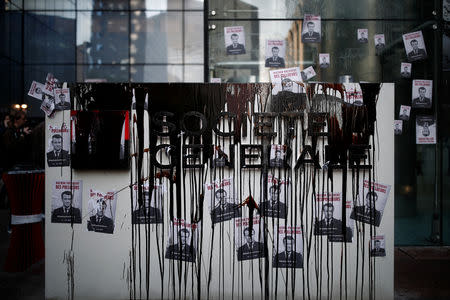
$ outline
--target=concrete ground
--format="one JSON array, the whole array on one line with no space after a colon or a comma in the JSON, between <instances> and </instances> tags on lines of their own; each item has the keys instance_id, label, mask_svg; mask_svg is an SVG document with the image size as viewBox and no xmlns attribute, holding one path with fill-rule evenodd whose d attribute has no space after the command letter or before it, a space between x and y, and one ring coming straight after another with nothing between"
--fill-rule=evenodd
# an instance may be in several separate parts
<instances>
[{"instance_id":1,"label":"concrete ground","mask_svg":"<svg viewBox=\"0 0 450 300\"><path fill-rule=\"evenodd\" d=\"M439 300L450 299L450 247L397 247L395 250L395 300ZM7 273L3 271L3 268L9 244L9 235L6 229L7 211L0 208L0 299L9 300L40 300L45 298L44 288L45 288L44 282L45 267L44 260L37 263L24 272L16 273Z\"/></svg>"}]
</instances>

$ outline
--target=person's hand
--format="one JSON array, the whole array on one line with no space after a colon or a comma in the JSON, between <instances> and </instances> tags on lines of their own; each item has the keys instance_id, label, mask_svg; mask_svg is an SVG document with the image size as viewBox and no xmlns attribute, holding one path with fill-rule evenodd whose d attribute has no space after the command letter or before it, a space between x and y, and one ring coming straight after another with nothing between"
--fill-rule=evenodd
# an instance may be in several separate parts
<instances>
[{"instance_id":1,"label":"person's hand","mask_svg":"<svg viewBox=\"0 0 450 300\"><path fill-rule=\"evenodd\" d=\"M28 127L25 127L23 130L24 133L28 135L29 134L33 131Z\"/></svg>"}]
</instances>

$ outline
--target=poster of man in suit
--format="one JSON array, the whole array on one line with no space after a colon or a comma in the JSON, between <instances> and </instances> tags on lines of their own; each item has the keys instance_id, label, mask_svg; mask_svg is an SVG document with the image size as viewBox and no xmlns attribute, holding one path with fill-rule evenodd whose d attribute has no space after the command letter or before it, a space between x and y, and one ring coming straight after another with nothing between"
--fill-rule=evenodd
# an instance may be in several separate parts
<instances>
[{"instance_id":1,"label":"poster of man in suit","mask_svg":"<svg viewBox=\"0 0 450 300\"><path fill-rule=\"evenodd\" d=\"M287 166L287 160L286 162L287 156L287 148L285 145L281 145L273 144L270 149L269 162L269 167L274 168L283 168Z\"/></svg>"},{"instance_id":2,"label":"poster of man in suit","mask_svg":"<svg viewBox=\"0 0 450 300\"><path fill-rule=\"evenodd\" d=\"M401 120L394 120L394 134L397 135L401 135L402 133L403 125L403 121Z\"/></svg>"},{"instance_id":3,"label":"poster of man in suit","mask_svg":"<svg viewBox=\"0 0 450 300\"><path fill-rule=\"evenodd\" d=\"M298 227L280 225L278 228L278 234L274 236L273 250L272 265L273 268L303 268L303 246L301 226L296 226Z\"/></svg>"},{"instance_id":4,"label":"poster of man in suit","mask_svg":"<svg viewBox=\"0 0 450 300\"><path fill-rule=\"evenodd\" d=\"M404 78L410 78L411 76L412 68L412 64L410 63L406 63L402 62L401 65L400 71L401 73L401 77Z\"/></svg>"},{"instance_id":5,"label":"poster of man in suit","mask_svg":"<svg viewBox=\"0 0 450 300\"><path fill-rule=\"evenodd\" d=\"M316 76L316 73L313 67L311 66L308 67L301 71L301 75L302 81L306 81Z\"/></svg>"},{"instance_id":6,"label":"poster of man in suit","mask_svg":"<svg viewBox=\"0 0 450 300\"><path fill-rule=\"evenodd\" d=\"M285 66L285 59L284 61L285 53L285 41L283 40L266 40L266 51L265 56L266 58L265 63L265 67L272 68L284 68Z\"/></svg>"},{"instance_id":7,"label":"poster of man in suit","mask_svg":"<svg viewBox=\"0 0 450 300\"><path fill-rule=\"evenodd\" d=\"M391 186L386 184L374 182L369 183L368 179L364 179L360 184L360 188L357 200L357 204L353 209L350 218L365 223L374 225L378 227L382 221L382 217L387 200L390 192Z\"/></svg>"},{"instance_id":8,"label":"poster of man in suit","mask_svg":"<svg viewBox=\"0 0 450 300\"><path fill-rule=\"evenodd\" d=\"M423 60L427 58L427 53L422 32L423 31L418 31L409 33L402 35L405 49L407 56L408 61L411 62L421 60Z\"/></svg>"},{"instance_id":9,"label":"poster of man in suit","mask_svg":"<svg viewBox=\"0 0 450 300\"><path fill-rule=\"evenodd\" d=\"M69 130L65 123L59 126L48 125L48 146L46 154L47 161L48 167L53 167L70 166L70 156L69 151L70 147Z\"/></svg>"},{"instance_id":10,"label":"poster of man in suit","mask_svg":"<svg viewBox=\"0 0 450 300\"><path fill-rule=\"evenodd\" d=\"M55 97L55 110L70 110L71 108L70 92L69 88L56 88L54 89Z\"/></svg>"},{"instance_id":11,"label":"poster of man in suit","mask_svg":"<svg viewBox=\"0 0 450 300\"><path fill-rule=\"evenodd\" d=\"M385 47L385 35L383 34L376 34L374 35L374 39L376 54L379 55L380 55L382 51Z\"/></svg>"},{"instance_id":12,"label":"poster of man in suit","mask_svg":"<svg viewBox=\"0 0 450 300\"><path fill-rule=\"evenodd\" d=\"M432 104L432 97L433 81L431 80L415 79L417 80L413 80L412 85L412 107L415 108L431 108Z\"/></svg>"},{"instance_id":13,"label":"poster of man in suit","mask_svg":"<svg viewBox=\"0 0 450 300\"><path fill-rule=\"evenodd\" d=\"M324 69L329 67L330 65L330 54L328 53L319 53L319 62L320 68Z\"/></svg>"},{"instance_id":14,"label":"poster of man in suit","mask_svg":"<svg viewBox=\"0 0 450 300\"><path fill-rule=\"evenodd\" d=\"M241 55L246 53L245 46L245 36L244 27L242 26L233 26L231 27L224 27L224 33L226 52L227 55Z\"/></svg>"},{"instance_id":15,"label":"poster of man in suit","mask_svg":"<svg viewBox=\"0 0 450 300\"><path fill-rule=\"evenodd\" d=\"M139 205L138 198L138 186L136 185L133 186L133 205L132 220L132 224L156 224L163 223L163 207L164 185L159 184L155 184L153 189L150 193L148 182L142 186L142 203L143 204Z\"/></svg>"},{"instance_id":16,"label":"poster of man in suit","mask_svg":"<svg viewBox=\"0 0 450 300\"><path fill-rule=\"evenodd\" d=\"M366 28L359 28L361 29L357 29L357 38L359 43L368 43L368 29Z\"/></svg>"},{"instance_id":17,"label":"poster of man in suit","mask_svg":"<svg viewBox=\"0 0 450 300\"><path fill-rule=\"evenodd\" d=\"M293 93L300 93L304 91L302 84L302 81L299 67L295 67L291 68L273 70L269 71L271 81L273 89L272 90L272 95L276 95L280 92Z\"/></svg>"},{"instance_id":18,"label":"poster of man in suit","mask_svg":"<svg viewBox=\"0 0 450 300\"><path fill-rule=\"evenodd\" d=\"M92 231L102 233L113 234L115 225L116 197L117 199L115 192L113 191L104 192L99 190L91 189L89 191L88 211L89 213L89 218L87 222L87 227L88 231Z\"/></svg>"},{"instance_id":19,"label":"poster of man in suit","mask_svg":"<svg viewBox=\"0 0 450 300\"><path fill-rule=\"evenodd\" d=\"M400 106L399 115L399 119L404 121L408 121L410 117L411 106L403 105Z\"/></svg>"},{"instance_id":20,"label":"poster of man in suit","mask_svg":"<svg viewBox=\"0 0 450 300\"><path fill-rule=\"evenodd\" d=\"M52 184L52 203L51 210L52 208L51 219L52 223L82 223L82 181L80 180L67 181L61 180L55 180Z\"/></svg>"},{"instance_id":21,"label":"poster of man in suit","mask_svg":"<svg viewBox=\"0 0 450 300\"><path fill-rule=\"evenodd\" d=\"M432 115L418 115L416 118L416 144L436 144L436 124L435 117Z\"/></svg>"},{"instance_id":22,"label":"poster of man in suit","mask_svg":"<svg viewBox=\"0 0 450 300\"><path fill-rule=\"evenodd\" d=\"M264 200L259 204L260 208L261 215L263 216L286 219L287 214L287 210L286 199L290 194L290 190L289 192L290 185L288 180L275 178L272 174L267 174L267 193Z\"/></svg>"},{"instance_id":23,"label":"poster of man in suit","mask_svg":"<svg viewBox=\"0 0 450 300\"><path fill-rule=\"evenodd\" d=\"M259 216L255 216L251 219L252 221L250 223L250 218L239 218L235 219L235 235L236 239L235 243L237 251L237 260L239 261L255 259L265 257L267 256L267 248L265 244L263 221Z\"/></svg>"},{"instance_id":24,"label":"poster of man in suit","mask_svg":"<svg viewBox=\"0 0 450 300\"><path fill-rule=\"evenodd\" d=\"M345 224L343 221L343 215L342 198L341 193L337 192L331 193L317 194L314 205L315 218L314 227L314 235L327 235L330 242L351 242L353 235L353 226L354 222L349 218L352 204L351 200L347 200L345 207Z\"/></svg>"},{"instance_id":25,"label":"poster of man in suit","mask_svg":"<svg viewBox=\"0 0 450 300\"><path fill-rule=\"evenodd\" d=\"M189 262L195 262L197 256L198 234L200 229L201 223L187 223L184 219L180 219L174 218L174 220L170 222L167 245L165 254L165 258L175 260Z\"/></svg>"},{"instance_id":26,"label":"poster of man in suit","mask_svg":"<svg viewBox=\"0 0 450 300\"><path fill-rule=\"evenodd\" d=\"M372 236L370 242L370 256L373 257L384 257L386 256L385 245L385 239L384 235L379 235L375 236Z\"/></svg>"},{"instance_id":27,"label":"poster of man in suit","mask_svg":"<svg viewBox=\"0 0 450 300\"><path fill-rule=\"evenodd\" d=\"M241 217L241 209L237 207L239 205L235 201L236 196L234 190L233 178L225 178L227 179L217 180L211 183L205 183L205 200L208 204L212 222L213 224L222 222L230 220L236 217Z\"/></svg>"},{"instance_id":28,"label":"poster of man in suit","mask_svg":"<svg viewBox=\"0 0 450 300\"><path fill-rule=\"evenodd\" d=\"M302 43L320 43L321 41L321 16L317 15L305 14L304 17L302 25Z\"/></svg>"}]
</instances>

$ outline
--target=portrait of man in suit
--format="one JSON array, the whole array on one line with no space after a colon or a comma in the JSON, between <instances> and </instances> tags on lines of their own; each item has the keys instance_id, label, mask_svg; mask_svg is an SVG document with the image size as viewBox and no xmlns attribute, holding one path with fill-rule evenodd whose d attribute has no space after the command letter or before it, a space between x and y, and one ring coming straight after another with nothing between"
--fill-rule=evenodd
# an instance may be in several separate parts
<instances>
[{"instance_id":1,"label":"portrait of man in suit","mask_svg":"<svg viewBox=\"0 0 450 300\"><path fill-rule=\"evenodd\" d=\"M426 96L426 88L422 86L423 87L419 87L418 90L419 96L413 99L412 104L413 107L420 108L427 108L431 107L431 99L427 97Z\"/></svg>"},{"instance_id":2,"label":"portrait of man in suit","mask_svg":"<svg viewBox=\"0 0 450 300\"><path fill-rule=\"evenodd\" d=\"M381 248L381 241L379 240L375 240L374 243L374 248L371 249L370 255L374 257L382 257L386 256L386 253L384 248Z\"/></svg>"},{"instance_id":3,"label":"portrait of man in suit","mask_svg":"<svg viewBox=\"0 0 450 300\"><path fill-rule=\"evenodd\" d=\"M244 237L246 242L238 248L238 252L237 257L239 261L257 258L264 257L267 255L264 243L259 242L254 240L255 232L254 228L250 229L249 227L246 227L243 232Z\"/></svg>"},{"instance_id":4,"label":"portrait of man in suit","mask_svg":"<svg viewBox=\"0 0 450 300\"><path fill-rule=\"evenodd\" d=\"M310 21L306 23L307 28L307 32L303 33L302 36L302 42L307 43L311 43L320 42L321 37L320 33L315 31L315 23L311 21Z\"/></svg>"},{"instance_id":5,"label":"portrait of man in suit","mask_svg":"<svg viewBox=\"0 0 450 300\"><path fill-rule=\"evenodd\" d=\"M333 217L333 215L335 208L332 203L327 202L322 205L321 213L322 219L320 220L316 219L314 226L314 235L334 235L338 236L343 234L343 225L342 221L337 219ZM348 226L345 228L348 239L349 234L351 237L351 230Z\"/></svg>"},{"instance_id":6,"label":"portrait of man in suit","mask_svg":"<svg viewBox=\"0 0 450 300\"><path fill-rule=\"evenodd\" d=\"M268 196L269 196L269 200L261 202L260 207L261 211L261 215L265 216L272 217L286 218L287 211L286 206L286 204L280 201L280 186L276 184L270 186Z\"/></svg>"},{"instance_id":7,"label":"portrait of man in suit","mask_svg":"<svg viewBox=\"0 0 450 300\"><path fill-rule=\"evenodd\" d=\"M61 195L62 206L53 210L51 218L51 223L81 223L81 214L80 209L72 206L72 201L73 197L72 192L67 190L62 192Z\"/></svg>"},{"instance_id":8,"label":"portrait of man in suit","mask_svg":"<svg viewBox=\"0 0 450 300\"><path fill-rule=\"evenodd\" d=\"M47 162L49 167L65 166L69 166L69 158L70 160L69 152L61 148L63 144L62 140L62 136L59 134L54 134L51 139L51 144L53 148L53 150L49 152L47 152Z\"/></svg>"},{"instance_id":9,"label":"portrait of man in suit","mask_svg":"<svg viewBox=\"0 0 450 300\"><path fill-rule=\"evenodd\" d=\"M380 52L385 48L385 44L382 38L380 37L378 37L375 41L375 45L376 53L378 54L382 53Z\"/></svg>"},{"instance_id":10,"label":"portrait of man in suit","mask_svg":"<svg viewBox=\"0 0 450 300\"><path fill-rule=\"evenodd\" d=\"M183 228L177 231L178 242L167 247L165 258L190 262L195 262L196 254L193 247L190 244L190 238L191 234L189 230L185 228Z\"/></svg>"},{"instance_id":11,"label":"portrait of man in suit","mask_svg":"<svg viewBox=\"0 0 450 300\"><path fill-rule=\"evenodd\" d=\"M60 102L55 105L55 109L58 110L70 110L71 106L70 105L70 101L66 101L66 96L61 90L61 92L58 97Z\"/></svg>"},{"instance_id":12,"label":"portrait of man in suit","mask_svg":"<svg viewBox=\"0 0 450 300\"><path fill-rule=\"evenodd\" d=\"M95 215L90 217L88 221L87 226L88 231L92 231L112 234L114 230L114 224L112 219L106 216L105 217L105 212L107 205L106 201L104 199L101 199L97 200L96 210L96 214Z\"/></svg>"},{"instance_id":13,"label":"portrait of man in suit","mask_svg":"<svg viewBox=\"0 0 450 300\"><path fill-rule=\"evenodd\" d=\"M231 36L232 45L231 43L226 49L227 55L232 55L245 54L246 52L244 45L239 43L239 36L237 33L233 33Z\"/></svg>"},{"instance_id":14,"label":"portrait of man in suit","mask_svg":"<svg viewBox=\"0 0 450 300\"><path fill-rule=\"evenodd\" d=\"M132 218L132 224L150 224L163 223L162 213L160 208L154 207L151 206L151 199L149 191L143 191L143 199L144 201L142 206L137 209L133 211ZM156 192L158 190L153 190Z\"/></svg>"},{"instance_id":15,"label":"portrait of man in suit","mask_svg":"<svg viewBox=\"0 0 450 300\"><path fill-rule=\"evenodd\" d=\"M404 78L410 78L411 76L411 71L410 71L408 66L406 66L408 65L404 66L402 72L401 71L401 76Z\"/></svg>"},{"instance_id":16,"label":"portrait of man in suit","mask_svg":"<svg viewBox=\"0 0 450 300\"><path fill-rule=\"evenodd\" d=\"M227 202L227 192L223 189L219 189L215 191L215 201L212 203L219 203L211 212L211 218L213 224L229 220L235 217L241 217L241 211L236 204Z\"/></svg>"},{"instance_id":17,"label":"portrait of man in suit","mask_svg":"<svg viewBox=\"0 0 450 300\"><path fill-rule=\"evenodd\" d=\"M377 201L378 197L377 193L373 191L369 191L366 195L365 200L365 205L361 206L355 206L350 216L352 219L377 226L379 226L381 221L381 215L380 211L376 210L375 205L376 200Z\"/></svg>"},{"instance_id":18,"label":"portrait of man in suit","mask_svg":"<svg viewBox=\"0 0 450 300\"><path fill-rule=\"evenodd\" d=\"M410 41L410 44L412 48L412 52L411 50L407 55L409 61L411 61L423 59L427 57L427 53L426 53L425 49L419 48L419 42L415 39L414 39Z\"/></svg>"},{"instance_id":19,"label":"portrait of man in suit","mask_svg":"<svg viewBox=\"0 0 450 300\"><path fill-rule=\"evenodd\" d=\"M300 249L295 249L296 241L292 236L286 235L283 239L284 251L278 253L274 256L273 263L273 267L280 268L303 268L303 257L300 251L294 251L297 250L302 250Z\"/></svg>"},{"instance_id":20,"label":"portrait of man in suit","mask_svg":"<svg viewBox=\"0 0 450 300\"><path fill-rule=\"evenodd\" d=\"M322 56L321 59L320 64L320 68L328 68L329 66L329 61L328 63L327 58L326 56Z\"/></svg>"},{"instance_id":21,"label":"portrait of man in suit","mask_svg":"<svg viewBox=\"0 0 450 300\"><path fill-rule=\"evenodd\" d=\"M402 128L401 128L399 123L395 123L394 128L394 134L397 135L401 135L402 133Z\"/></svg>"},{"instance_id":22,"label":"portrait of man in suit","mask_svg":"<svg viewBox=\"0 0 450 300\"><path fill-rule=\"evenodd\" d=\"M358 33L359 33L358 42L361 43L368 43L368 39L367 35L366 30L359 30Z\"/></svg>"},{"instance_id":23,"label":"portrait of man in suit","mask_svg":"<svg viewBox=\"0 0 450 300\"><path fill-rule=\"evenodd\" d=\"M282 91L293 92L293 83L291 79L289 78L284 78L281 83L282 85Z\"/></svg>"},{"instance_id":24,"label":"portrait of man in suit","mask_svg":"<svg viewBox=\"0 0 450 300\"><path fill-rule=\"evenodd\" d=\"M269 166L272 167L284 167L285 165L285 160L283 157L282 152L280 149L276 149L274 153L274 157L270 159L270 163Z\"/></svg>"},{"instance_id":25,"label":"portrait of man in suit","mask_svg":"<svg viewBox=\"0 0 450 300\"><path fill-rule=\"evenodd\" d=\"M400 119L405 121L409 120L409 112L407 108L406 107L402 109L399 116Z\"/></svg>"},{"instance_id":26,"label":"portrait of man in suit","mask_svg":"<svg viewBox=\"0 0 450 300\"><path fill-rule=\"evenodd\" d=\"M276 46L275 46L271 48L272 56L272 57L267 58L265 62L265 67L282 68L286 67L285 66L285 63L284 58L280 57L279 54L280 49Z\"/></svg>"}]
</instances>

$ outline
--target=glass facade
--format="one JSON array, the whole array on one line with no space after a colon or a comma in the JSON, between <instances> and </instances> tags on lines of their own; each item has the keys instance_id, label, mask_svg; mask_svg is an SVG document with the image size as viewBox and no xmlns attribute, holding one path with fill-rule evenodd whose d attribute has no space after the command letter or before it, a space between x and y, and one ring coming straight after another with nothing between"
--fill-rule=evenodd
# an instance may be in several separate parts
<instances>
[{"instance_id":1,"label":"glass facade","mask_svg":"<svg viewBox=\"0 0 450 300\"><path fill-rule=\"evenodd\" d=\"M450 244L450 195L449 85L450 57L447 50L450 46L449 8L443 9L448 0L397 0L332 1L264 0L227 1L215 0L204 1L190 0L64 0L3 0L0 4L0 62L1 74L0 87L3 92L1 106L3 112L14 103L27 103L33 116L43 116L37 100L25 96L32 80L44 81L47 73L51 71L60 81L153 82L202 82L214 77L226 82L268 82L270 69L265 67L266 39L283 40L286 45L285 62L287 67L297 66L303 69L312 66L318 74L310 80L336 82L344 75L351 75L355 81L382 82L394 82L396 89L395 115L398 120L400 105L410 105L412 94L412 79L433 79L433 106L429 109L413 109L409 121L404 122L403 134L395 137L396 178L395 187L396 245L419 245ZM411 79L401 77L401 63L407 61L401 34L421 30L429 56L426 60L413 63ZM415 118L421 114L436 115L438 127L438 143L434 145L415 145ZM244 26L246 54L227 56L224 37L224 26ZM316 44L301 43L304 14L321 15L321 42ZM380 52L376 52L374 34L385 34L385 48ZM330 53L330 66L324 70L319 67L319 53ZM362 44L357 41L357 31L360 27L368 29L368 43Z\"/></svg>"}]
</instances>

